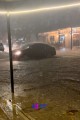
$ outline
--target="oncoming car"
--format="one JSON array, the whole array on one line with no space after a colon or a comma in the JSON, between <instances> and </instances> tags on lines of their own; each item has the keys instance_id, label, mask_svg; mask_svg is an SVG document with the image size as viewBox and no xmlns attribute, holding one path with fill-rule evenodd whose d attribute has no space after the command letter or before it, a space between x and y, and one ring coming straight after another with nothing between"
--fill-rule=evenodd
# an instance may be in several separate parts
<instances>
[{"instance_id":1,"label":"oncoming car","mask_svg":"<svg viewBox=\"0 0 80 120\"><path fill-rule=\"evenodd\" d=\"M4 47L2 43L0 43L0 51L4 51Z\"/></svg>"},{"instance_id":2,"label":"oncoming car","mask_svg":"<svg viewBox=\"0 0 80 120\"><path fill-rule=\"evenodd\" d=\"M34 44L30 44L25 47L27 48L18 49L13 51L13 59L17 59L16 60L20 58L26 58L35 59L39 59L51 57L57 54L56 53L55 47L53 47L47 44L41 43L32 43Z\"/></svg>"}]
</instances>

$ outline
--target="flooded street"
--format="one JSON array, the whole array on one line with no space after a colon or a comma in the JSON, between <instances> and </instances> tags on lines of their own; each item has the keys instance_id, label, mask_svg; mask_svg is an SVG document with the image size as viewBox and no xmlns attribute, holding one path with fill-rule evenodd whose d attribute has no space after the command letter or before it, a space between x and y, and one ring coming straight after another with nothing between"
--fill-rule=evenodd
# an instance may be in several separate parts
<instances>
[{"instance_id":1,"label":"flooded street","mask_svg":"<svg viewBox=\"0 0 80 120\"><path fill-rule=\"evenodd\" d=\"M80 120L80 4L79 0L0 0L0 120Z\"/></svg>"},{"instance_id":2,"label":"flooded street","mask_svg":"<svg viewBox=\"0 0 80 120\"><path fill-rule=\"evenodd\" d=\"M20 119L22 120L48 120L79 120L80 118L80 66L80 51L72 52L74 51L68 51L70 52L64 54L61 52L57 52L57 56L56 56L53 58L44 59L40 60L36 60L18 61L14 61L14 81L15 83L14 104L19 106L17 110L17 108L14 109L17 111L15 116L17 116L14 120L22 118ZM9 107L8 104L12 104L12 100L10 84L9 66L9 62L5 60L4 61L0 60L0 100L1 102L0 107L5 111L4 115L5 114L9 115L5 119L5 115L4 118L1 110L0 112L1 116L0 120L3 120L12 119L13 118L12 111ZM38 108L38 110L33 109L32 106L33 104L37 104L36 103L40 104L44 104L48 105L44 108ZM11 112L8 112L9 108ZM76 52L77 52L77 56L76 53ZM4 65L5 63L5 67Z\"/></svg>"}]
</instances>

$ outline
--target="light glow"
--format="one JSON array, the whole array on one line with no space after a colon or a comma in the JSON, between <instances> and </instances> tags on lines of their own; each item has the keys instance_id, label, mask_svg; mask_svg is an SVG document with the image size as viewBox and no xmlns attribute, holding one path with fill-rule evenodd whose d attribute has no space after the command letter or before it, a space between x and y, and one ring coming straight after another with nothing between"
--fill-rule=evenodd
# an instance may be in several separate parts
<instances>
[{"instance_id":1,"label":"light glow","mask_svg":"<svg viewBox=\"0 0 80 120\"><path fill-rule=\"evenodd\" d=\"M16 57L17 56L21 55L21 51L16 51L18 52L15 52Z\"/></svg>"},{"instance_id":2,"label":"light glow","mask_svg":"<svg viewBox=\"0 0 80 120\"><path fill-rule=\"evenodd\" d=\"M9 47L6 45L4 45L4 52L10 53L9 52Z\"/></svg>"},{"instance_id":3,"label":"light glow","mask_svg":"<svg viewBox=\"0 0 80 120\"><path fill-rule=\"evenodd\" d=\"M70 4L58 6L48 7L36 9L30 10L16 11L8 11L10 12L4 11L0 11L0 14L24 14L22 13L26 14L25 13L27 14L37 12L46 11L53 10L64 9L73 7L77 7L80 6L80 3L76 3L74 4Z\"/></svg>"},{"instance_id":4,"label":"light glow","mask_svg":"<svg viewBox=\"0 0 80 120\"><path fill-rule=\"evenodd\" d=\"M7 14L7 11L0 11L1 16L2 15Z\"/></svg>"},{"instance_id":5,"label":"light glow","mask_svg":"<svg viewBox=\"0 0 80 120\"><path fill-rule=\"evenodd\" d=\"M17 14L28 13L26 14L31 13L44 11L55 10L67 8L80 6L80 3L75 3L77 4L71 4L59 6L48 7L44 8L35 9L31 10L20 11L16 11L12 12L14 11L10 12L10 14Z\"/></svg>"}]
</instances>

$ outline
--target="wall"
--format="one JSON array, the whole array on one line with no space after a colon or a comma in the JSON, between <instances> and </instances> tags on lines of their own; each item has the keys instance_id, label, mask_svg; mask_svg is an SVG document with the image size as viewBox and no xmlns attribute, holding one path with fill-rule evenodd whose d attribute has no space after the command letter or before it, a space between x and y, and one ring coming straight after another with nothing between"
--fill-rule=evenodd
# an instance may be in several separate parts
<instances>
[{"instance_id":1,"label":"wall","mask_svg":"<svg viewBox=\"0 0 80 120\"><path fill-rule=\"evenodd\" d=\"M71 48L71 33L72 35L73 47L75 45L77 45L75 46L80 45L80 27L76 27L78 28L72 28L72 34L71 32L71 28L59 29L55 31L46 32L42 33L39 34L41 40L43 41L44 39L44 42L55 46L55 47L59 47L60 45L60 47ZM65 40L63 40L63 42L60 41L61 37L62 35Z\"/></svg>"}]
</instances>

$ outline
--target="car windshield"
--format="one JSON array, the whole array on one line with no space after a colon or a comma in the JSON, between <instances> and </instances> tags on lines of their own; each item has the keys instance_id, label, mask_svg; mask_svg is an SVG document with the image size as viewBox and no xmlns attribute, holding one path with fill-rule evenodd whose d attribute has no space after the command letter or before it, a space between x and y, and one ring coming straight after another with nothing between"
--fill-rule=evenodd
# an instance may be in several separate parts
<instances>
[{"instance_id":1,"label":"car windshield","mask_svg":"<svg viewBox=\"0 0 80 120\"><path fill-rule=\"evenodd\" d=\"M57 120L80 120L80 4L79 0L22 0L5 0L0 3L0 120Z\"/></svg>"}]
</instances>

